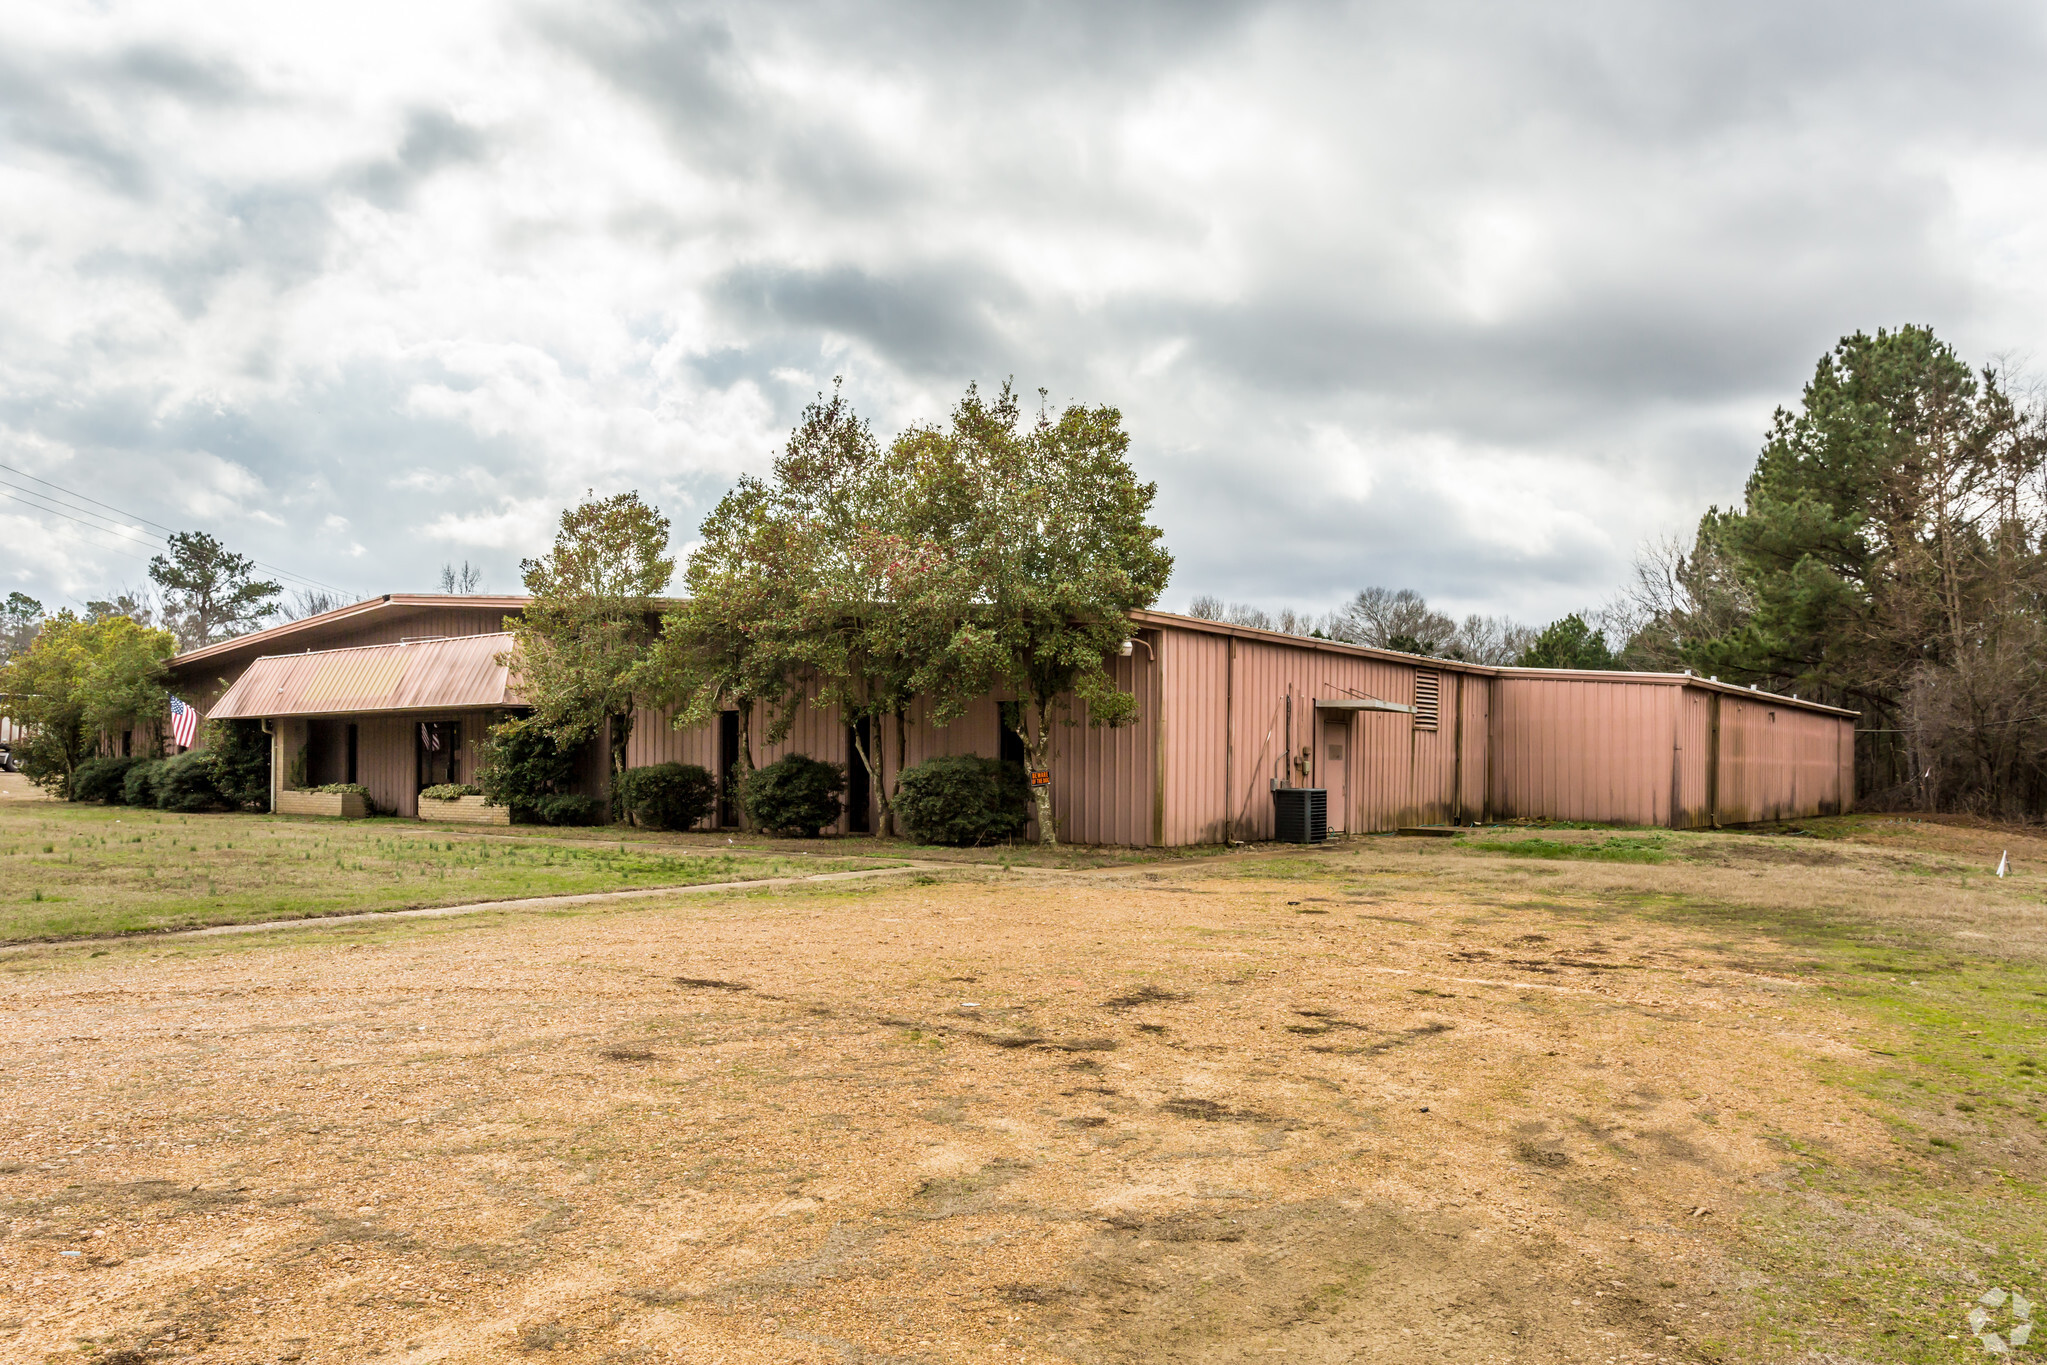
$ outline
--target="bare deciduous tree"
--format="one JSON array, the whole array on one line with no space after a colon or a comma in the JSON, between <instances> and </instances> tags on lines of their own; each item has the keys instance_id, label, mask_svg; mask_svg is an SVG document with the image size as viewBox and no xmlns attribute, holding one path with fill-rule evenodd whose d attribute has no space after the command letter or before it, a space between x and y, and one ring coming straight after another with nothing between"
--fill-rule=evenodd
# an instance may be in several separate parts
<instances>
[{"instance_id":1,"label":"bare deciduous tree","mask_svg":"<svg viewBox=\"0 0 2047 1365\"><path fill-rule=\"evenodd\" d=\"M349 603L341 595L320 589L301 588L285 599L277 609L277 614L287 621L296 621L337 609Z\"/></svg>"},{"instance_id":2,"label":"bare deciduous tree","mask_svg":"<svg viewBox=\"0 0 2047 1365\"><path fill-rule=\"evenodd\" d=\"M458 569L452 562L443 565L439 578L440 590L445 595L474 595L481 591L481 570L465 559Z\"/></svg>"}]
</instances>

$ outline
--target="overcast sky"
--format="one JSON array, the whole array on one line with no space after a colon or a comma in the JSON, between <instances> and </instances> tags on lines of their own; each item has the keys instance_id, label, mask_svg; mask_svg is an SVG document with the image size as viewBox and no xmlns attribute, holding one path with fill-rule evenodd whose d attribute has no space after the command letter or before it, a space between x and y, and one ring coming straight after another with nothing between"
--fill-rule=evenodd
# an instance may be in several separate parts
<instances>
[{"instance_id":1,"label":"overcast sky","mask_svg":"<svg viewBox=\"0 0 2047 1365\"><path fill-rule=\"evenodd\" d=\"M679 5L636 3L0 3L0 463L127 511L126 536L192 527L348 595L431 589L443 561L472 559L502 592L581 492L639 488L673 517L679 549L735 473L765 468L803 402L837 375L882 432L941 417L972 379L1121 407L1178 564L1165 607L1199 594L1320 610L1365 584L1418 587L1441 605L1541 620L1609 596L1641 541L1737 498L1773 406L1794 401L1816 358L1844 332L1924 321L1974 359L2035 359L2047 329L2047 11L2036 4L1339 4ZM0 497L0 584L62 606L145 580L144 547Z\"/></svg>"}]
</instances>

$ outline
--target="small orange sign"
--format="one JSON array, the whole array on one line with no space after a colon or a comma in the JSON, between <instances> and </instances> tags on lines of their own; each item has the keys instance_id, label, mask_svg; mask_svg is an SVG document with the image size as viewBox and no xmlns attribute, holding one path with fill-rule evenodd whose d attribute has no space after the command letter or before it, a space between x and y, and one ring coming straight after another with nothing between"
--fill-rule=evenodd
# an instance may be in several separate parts
<instances>
[{"instance_id":1,"label":"small orange sign","mask_svg":"<svg viewBox=\"0 0 2047 1365\"><path fill-rule=\"evenodd\" d=\"M1049 771L1034 771L1029 775L1032 787L1049 787L1051 783L1051 777Z\"/></svg>"}]
</instances>

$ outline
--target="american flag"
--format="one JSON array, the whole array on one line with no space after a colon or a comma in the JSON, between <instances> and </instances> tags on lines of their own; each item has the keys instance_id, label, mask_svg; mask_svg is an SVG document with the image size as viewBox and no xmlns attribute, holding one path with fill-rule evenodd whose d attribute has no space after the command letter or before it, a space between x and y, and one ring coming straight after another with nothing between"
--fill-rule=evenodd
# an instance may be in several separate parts
<instances>
[{"instance_id":1,"label":"american flag","mask_svg":"<svg viewBox=\"0 0 2047 1365\"><path fill-rule=\"evenodd\" d=\"M430 752L437 752L441 749L440 737L433 727L427 723L421 723L419 727L421 740L425 748Z\"/></svg>"},{"instance_id":2,"label":"american flag","mask_svg":"<svg viewBox=\"0 0 2047 1365\"><path fill-rule=\"evenodd\" d=\"M176 746L189 749L194 744L198 712L178 698L172 695L169 700L173 739Z\"/></svg>"}]
</instances>

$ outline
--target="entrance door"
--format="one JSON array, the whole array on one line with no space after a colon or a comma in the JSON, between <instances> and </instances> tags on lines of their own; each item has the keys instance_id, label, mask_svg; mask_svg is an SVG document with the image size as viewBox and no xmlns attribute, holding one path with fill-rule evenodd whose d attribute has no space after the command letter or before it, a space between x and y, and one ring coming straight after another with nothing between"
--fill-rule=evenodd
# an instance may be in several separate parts
<instances>
[{"instance_id":1,"label":"entrance door","mask_svg":"<svg viewBox=\"0 0 2047 1365\"><path fill-rule=\"evenodd\" d=\"M459 782L461 729L460 721L430 721L417 723L416 735L418 789Z\"/></svg>"},{"instance_id":2,"label":"entrance door","mask_svg":"<svg viewBox=\"0 0 2047 1365\"><path fill-rule=\"evenodd\" d=\"M736 784L740 770L740 717L737 709L720 712L718 758L718 823L720 827L732 827L738 825Z\"/></svg>"},{"instance_id":3,"label":"entrance door","mask_svg":"<svg viewBox=\"0 0 2047 1365\"><path fill-rule=\"evenodd\" d=\"M1353 766L1351 735L1352 727L1348 713L1324 714L1319 727L1319 741L1316 753L1316 784L1327 789L1328 830L1332 834L1349 832L1351 821L1350 776Z\"/></svg>"}]
</instances>

